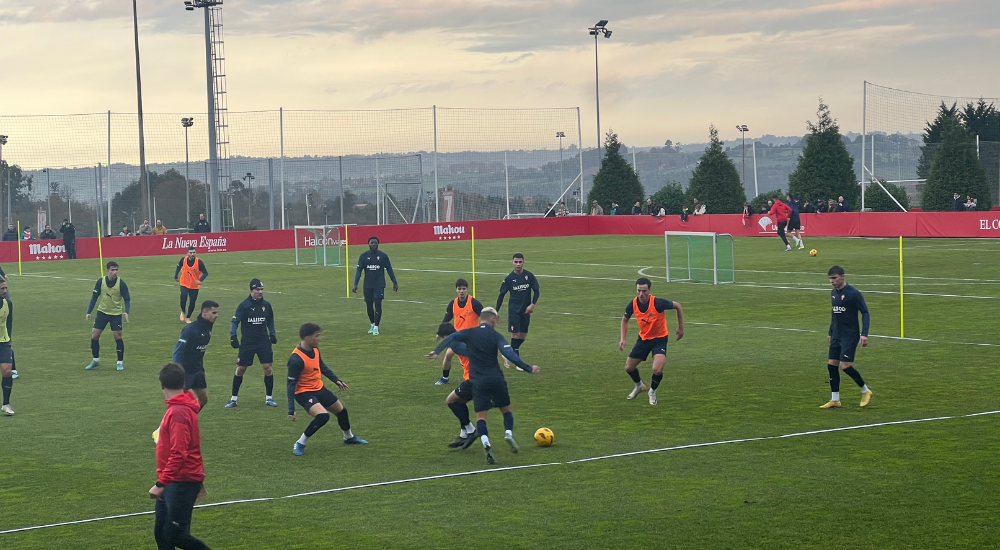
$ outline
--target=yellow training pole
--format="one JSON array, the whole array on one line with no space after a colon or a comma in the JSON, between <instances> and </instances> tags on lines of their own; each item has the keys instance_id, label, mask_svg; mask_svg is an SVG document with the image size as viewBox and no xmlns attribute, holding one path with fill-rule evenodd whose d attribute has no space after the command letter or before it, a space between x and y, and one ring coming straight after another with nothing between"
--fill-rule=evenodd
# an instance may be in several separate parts
<instances>
[{"instance_id":1,"label":"yellow training pole","mask_svg":"<svg viewBox=\"0 0 1000 550\"><path fill-rule=\"evenodd\" d=\"M345 268L346 290L346 297L350 298L351 283L350 276L349 248L348 231L348 227L345 223L344 228L344 237L345 259Z\"/></svg>"},{"instance_id":2,"label":"yellow training pole","mask_svg":"<svg viewBox=\"0 0 1000 550\"><path fill-rule=\"evenodd\" d=\"M101 235L101 228L99 220L97 223L99 251L99 259L100 263L99 268L100 276L103 277L104 275L104 267L102 246Z\"/></svg>"},{"instance_id":3,"label":"yellow training pole","mask_svg":"<svg viewBox=\"0 0 1000 550\"><path fill-rule=\"evenodd\" d=\"M904 312L903 301L904 297L903 260L903 237L899 236L899 262L900 284L900 332L901 338L905 338L904 325Z\"/></svg>"},{"instance_id":4,"label":"yellow training pole","mask_svg":"<svg viewBox=\"0 0 1000 550\"><path fill-rule=\"evenodd\" d=\"M18 252L18 261L19 275L22 275L22 271L21 244L21 236L20 223L18 219L17 226Z\"/></svg>"},{"instance_id":5,"label":"yellow training pole","mask_svg":"<svg viewBox=\"0 0 1000 550\"><path fill-rule=\"evenodd\" d=\"M471 296L475 297L476 288L475 269L475 246L474 227L471 227L472 254L472 292Z\"/></svg>"}]
</instances>

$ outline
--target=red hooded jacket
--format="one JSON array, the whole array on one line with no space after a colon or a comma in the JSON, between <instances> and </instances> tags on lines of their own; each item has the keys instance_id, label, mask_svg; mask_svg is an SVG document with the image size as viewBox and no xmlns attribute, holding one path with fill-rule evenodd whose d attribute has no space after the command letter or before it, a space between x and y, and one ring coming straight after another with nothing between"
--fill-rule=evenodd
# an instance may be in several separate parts
<instances>
[{"instance_id":1,"label":"red hooded jacket","mask_svg":"<svg viewBox=\"0 0 1000 550\"><path fill-rule=\"evenodd\" d=\"M159 439L156 446L157 477L159 482L165 485L174 482L200 482L204 480L205 474L200 447L200 435L198 417L200 405L196 397L191 392L187 391L166 401L168 407L159 427Z\"/></svg>"},{"instance_id":2,"label":"red hooded jacket","mask_svg":"<svg viewBox=\"0 0 1000 550\"><path fill-rule=\"evenodd\" d=\"M776 223L787 222L792 211L791 207L784 203L779 199L775 199L774 203L768 214L774 216Z\"/></svg>"}]
</instances>

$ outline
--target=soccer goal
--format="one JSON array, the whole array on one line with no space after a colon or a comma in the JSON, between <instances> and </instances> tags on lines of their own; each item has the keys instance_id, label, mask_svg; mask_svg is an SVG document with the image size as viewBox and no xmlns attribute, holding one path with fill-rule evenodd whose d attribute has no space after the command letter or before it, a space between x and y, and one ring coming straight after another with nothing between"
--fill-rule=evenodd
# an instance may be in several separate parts
<instances>
[{"instance_id":1,"label":"soccer goal","mask_svg":"<svg viewBox=\"0 0 1000 550\"><path fill-rule=\"evenodd\" d=\"M732 235L709 232L678 232L666 231L665 236L666 266L666 278L668 282L682 281L705 282L714 284L735 283L734 241Z\"/></svg>"},{"instance_id":2,"label":"soccer goal","mask_svg":"<svg viewBox=\"0 0 1000 550\"><path fill-rule=\"evenodd\" d=\"M343 261L342 250L344 244L344 225L303 226L295 225L294 229L296 265L308 265L341 266Z\"/></svg>"}]
</instances>

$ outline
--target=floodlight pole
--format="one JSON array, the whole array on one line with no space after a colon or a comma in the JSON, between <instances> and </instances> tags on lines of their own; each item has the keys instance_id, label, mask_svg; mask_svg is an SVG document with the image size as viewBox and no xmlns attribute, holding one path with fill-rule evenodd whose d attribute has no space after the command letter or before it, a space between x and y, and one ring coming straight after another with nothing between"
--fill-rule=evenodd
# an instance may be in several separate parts
<instances>
[{"instance_id":1,"label":"floodlight pole","mask_svg":"<svg viewBox=\"0 0 1000 550\"><path fill-rule=\"evenodd\" d=\"M742 153L742 179L745 191L746 189L746 176L745 153L745 135L749 128L745 125L737 125L737 130L741 132L742 140L741 155Z\"/></svg>"},{"instance_id":2,"label":"floodlight pole","mask_svg":"<svg viewBox=\"0 0 1000 550\"><path fill-rule=\"evenodd\" d=\"M137 90L139 151L140 159L140 192L141 208L145 208L147 219L151 214L150 195L148 187L148 178L146 168L144 145L144 133L142 99L141 90L141 80L139 46L136 0L133 0L133 15L136 68Z\"/></svg>"},{"instance_id":3,"label":"floodlight pole","mask_svg":"<svg viewBox=\"0 0 1000 550\"><path fill-rule=\"evenodd\" d=\"M10 172L9 167L6 171L7 176L8 196L8 208L7 217L9 221L11 219L10 196L11 198L10 185ZM2 167L2 160L3 146L7 143L8 135L0 135L0 167ZM0 212L2 212L1 208Z\"/></svg>"},{"instance_id":4,"label":"floodlight pole","mask_svg":"<svg viewBox=\"0 0 1000 550\"><path fill-rule=\"evenodd\" d=\"M597 138L598 168L602 164L601 141L600 108L599 110L599 67L598 44L598 37L603 35L606 39L610 37L611 31L606 28L607 20L601 20L593 27L589 29L589 34L595 37L595 88L596 110L597 132Z\"/></svg>"},{"instance_id":5,"label":"floodlight pole","mask_svg":"<svg viewBox=\"0 0 1000 550\"><path fill-rule=\"evenodd\" d=\"M211 232L217 232L221 231L221 208L219 194L218 146L216 130L217 123L214 100L214 73L212 59L211 26L210 8L222 4L222 0L189 0L184 3L186 11L193 11L196 7L204 10L205 37L208 116L209 160L206 169L206 176L209 194Z\"/></svg>"},{"instance_id":6,"label":"floodlight pole","mask_svg":"<svg viewBox=\"0 0 1000 550\"><path fill-rule=\"evenodd\" d=\"M46 201L47 205L46 222L47 224L51 224L51 193L50 170L47 168L43 168L43 172L47 175L47 192ZM39 234L41 231L39 229Z\"/></svg>"},{"instance_id":7,"label":"floodlight pole","mask_svg":"<svg viewBox=\"0 0 1000 550\"><path fill-rule=\"evenodd\" d=\"M186 206L186 224L187 228L191 229L190 204L190 187L189 164L189 151L188 130L193 124L193 117L186 117L181 120L185 133L185 154Z\"/></svg>"}]
</instances>

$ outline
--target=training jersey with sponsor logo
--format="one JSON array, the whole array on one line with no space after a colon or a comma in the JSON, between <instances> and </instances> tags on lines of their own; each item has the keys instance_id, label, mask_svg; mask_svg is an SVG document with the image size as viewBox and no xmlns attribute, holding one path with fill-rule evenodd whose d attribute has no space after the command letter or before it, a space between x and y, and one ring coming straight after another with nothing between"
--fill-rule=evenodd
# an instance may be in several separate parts
<instances>
[{"instance_id":1,"label":"training jersey with sponsor logo","mask_svg":"<svg viewBox=\"0 0 1000 550\"><path fill-rule=\"evenodd\" d=\"M540 290L538 282L534 275L529 270L523 270L519 275L513 271L506 276L500 288L496 308L499 312L506 294L510 292L509 314L524 314L528 305L537 303L540 295Z\"/></svg>"},{"instance_id":2,"label":"training jersey with sponsor logo","mask_svg":"<svg viewBox=\"0 0 1000 550\"><path fill-rule=\"evenodd\" d=\"M665 314L666 310L673 309L673 301L651 296L644 306L636 297L626 306L624 316L628 320L634 313L640 330L640 339L645 340L651 340L668 336L669 332Z\"/></svg>"},{"instance_id":3,"label":"training jersey with sponsor logo","mask_svg":"<svg viewBox=\"0 0 1000 550\"><path fill-rule=\"evenodd\" d=\"M393 283L398 284L389 259L385 253L379 250L374 252L368 250L359 257L353 286L357 286L363 271L365 277L364 284L364 288L369 289L383 289L386 287L385 276L386 271Z\"/></svg>"},{"instance_id":4,"label":"training jersey with sponsor logo","mask_svg":"<svg viewBox=\"0 0 1000 550\"><path fill-rule=\"evenodd\" d=\"M201 284L208 275L208 271L203 261L198 258L190 259L185 255L180 260L175 271L175 278L179 278L180 285L189 289L199 289Z\"/></svg>"},{"instance_id":5,"label":"training jersey with sponsor logo","mask_svg":"<svg viewBox=\"0 0 1000 550\"><path fill-rule=\"evenodd\" d=\"M94 294L97 298L96 303L96 307L97 311L105 314L114 316L121 315L128 312L128 305L130 301L130 297L127 285L121 278L116 278L113 282L106 277L102 277L95 285Z\"/></svg>"},{"instance_id":6,"label":"training jersey with sponsor logo","mask_svg":"<svg viewBox=\"0 0 1000 550\"><path fill-rule=\"evenodd\" d=\"M275 334L273 311L271 304L263 299L255 300L249 295L245 300L240 303L231 321L231 336L237 335L237 326L242 325L243 346L265 346L270 345L270 336Z\"/></svg>"},{"instance_id":7,"label":"training jersey with sponsor logo","mask_svg":"<svg viewBox=\"0 0 1000 550\"><path fill-rule=\"evenodd\" d=\"M445 315L441 323L453 321L456 331L479 326L479 316L483 307L479 301L471 297L467 297L463 304L457 297L447 304Z\"/></svg>"},{"instance_id":8,"label":"training jersey with sponsor logo","mask_svg":"<svg viewBox=\"0 0 1000 550\"><path fill-rule=\"evenodd\" d=\"M841 289L833 289L831 293L832 309L831 325L828 334L834 339L845 337L867 336L870 324L870 314L861 292L850 285L846 285ZM858 316L859 312L862 317L862 325L859 330Z\"/></svg>"},{"instance_id":9,"label":"training jersey with sponsor logo","mask_svg":"<svg viewBox=\"0 0 1000 550\"><path fill-rule=\"evenodd\" d=\"M213 324L209 322L199 315L195 321L185 327L182 331L172 357L173 362L180 364L188 373L204 372L203 363L204 356L211 338Z\"/></svg>"},{"instance_id":10,"label":"training jersey with sponsor logo","mask_svg":"<svg viewBox=\"0 0 1000 550\"><path fill-rule=\"evenodd\" d=\"M531 367L520 358L503 336L487 323L483 323L478 326L460 331L448 336L440 342L434 351L439 354L446 348L451 347L453 343L460 342L465 344L468 349L470 379L473 384L477 385L492 381L505 379L497 358L498 351L519 369L531 373Z\"/></svg>"},{"instance_id":11,"label":"training jersey with sponsor logo","mask_svg":"<svg viewBox=\"0 0 1000 550\"><path fill-rule=\"evenodd\" d=\"M0 342L6 343L11 341L12 327L12 304L9 298L5 297L0 302Z\"/></svg>"}]
</instances>

